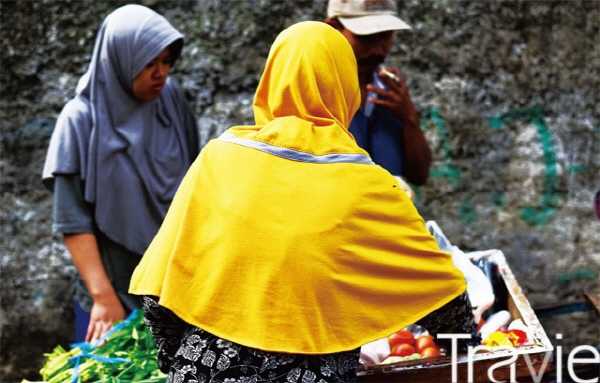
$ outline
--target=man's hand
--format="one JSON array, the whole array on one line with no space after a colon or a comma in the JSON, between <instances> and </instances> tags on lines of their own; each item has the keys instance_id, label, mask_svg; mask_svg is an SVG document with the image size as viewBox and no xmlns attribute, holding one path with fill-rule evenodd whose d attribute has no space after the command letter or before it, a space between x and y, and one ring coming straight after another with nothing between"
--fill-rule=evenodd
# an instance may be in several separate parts
<instances>
[{"instance_id":1,"label":"man's hand","mask_svg":"<svg viewBox=\"0 0 600 383\"><path fill-rule=\"evenodd\" d=\"M372 84L367 84L367 90L375 93L380 97L376 98L371 98L368 100L374 104L383 106L389 109L395 117L402 120L416 116L416 111L407 87L400 74L396 68L386 69L389 74L379 71L378 74L390 90L381 89L376 87Z\"/></svg>"},{"instance_id":2,"label":"man's hand","mask_svg":"<svg viewBox=\"0 0 600 383\"><path fill-rule=\"evenodd\" d=\"M423 133L420 128L420 122L418 114L410 96L408 89L401 76L398 70L394 68L384 70L377 73L390 90L376 88L373 84L367 84L367 90L375 93L380 97L368 99L374 104L380 105L389 109L395 117L399 119L402 123L403 177L409 182L415 185L420 186L425 184L428 178L432 158L430 149Z\"/></svg>"}]
</instances>

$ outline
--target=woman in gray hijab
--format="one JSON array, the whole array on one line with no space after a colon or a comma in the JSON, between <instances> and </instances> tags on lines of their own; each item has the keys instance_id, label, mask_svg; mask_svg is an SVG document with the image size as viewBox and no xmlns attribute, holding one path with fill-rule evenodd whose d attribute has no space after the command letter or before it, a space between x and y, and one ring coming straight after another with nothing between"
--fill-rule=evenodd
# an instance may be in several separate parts
<instances>
[{"instance_id":1,"label":"woman in gray hijab","mask_svg":"<svg viewBox=\"0 0 600 383\"><path fill-rule=\"evenodd\" d=\"M43 183L54 192L53 233L63 233L66 245L79 272L79 277L75 284L76 341L95 341L108 331L116 321L124 319L129 312L141 306L138 299L127 294L131 274L161 224L181 180L199 151L199 137L194 115L180 87L168 75L173 62L179 57L183 46L183 36L164 17L142 5L127 5L117 9L106 17L98 33L89 68L79 81L74 98L67 103L59 116L51 139L43 172Z\"/></svg>"}]
</instances>

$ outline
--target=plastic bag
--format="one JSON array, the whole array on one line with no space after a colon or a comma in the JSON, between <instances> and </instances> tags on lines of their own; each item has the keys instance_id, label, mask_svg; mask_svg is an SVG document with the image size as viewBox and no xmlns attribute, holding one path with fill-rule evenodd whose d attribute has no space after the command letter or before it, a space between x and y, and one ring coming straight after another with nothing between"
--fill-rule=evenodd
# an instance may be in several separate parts
<instances>
[{"instance_id":1,"label":"plastic bag","mask_svg":"<svg viewBox=\"0 0 600 383\"><path fill-rule=\"evenodd\" d=\"M488 309L493 306L495 298L493 287L489 279L480 268L473 264L466 254L456 246L452 245L436 222L434 221L427 221L426 226L437 242L441 250L451 253L454 265L462 271L467 284L467 289L472 307L476 323L480 322L483 313Z\"/></svg>"},{"instance_id":2,"label":"plastic bag","mask_svg":"<svg viewBox=\"0 0 600 383\"><path fill-rule=\"evenodd\" d=\"M388 357L390 353L389 341L388 341L387 337L366 344L361 347L360 356L360 364L369 365L373 365L381 363L384 359Z\"/></svg>"}]
</instances>

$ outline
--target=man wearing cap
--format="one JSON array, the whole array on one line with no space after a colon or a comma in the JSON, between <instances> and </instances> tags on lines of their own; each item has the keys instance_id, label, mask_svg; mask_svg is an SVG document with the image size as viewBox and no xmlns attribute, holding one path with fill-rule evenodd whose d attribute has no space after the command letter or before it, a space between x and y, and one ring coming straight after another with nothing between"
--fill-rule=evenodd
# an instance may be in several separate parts
<instances>
[{"instance_id":1,"label":"man wearing cap","mask_svg":"<svg viewBox=\"0 0 600 383\"><path fill-rule=\"evenodd\" d=\"M425 184L428 178L431 161L431 153L427 142L420 128L419 118L407 88L397 69L380 66L389 53L394 38L393 31L410 29L409 25L397 17L397 6L393 0L328 0L328 16L325 22L340 31L350 43L357 58L359 82L362 98L361 107L352 120L350 131L356 139L358 144L370 154L373 160L394 175L400 177L417 186ZM376 87L376 82L381 83L380 87Z\"/></svg>"}]
</instances>

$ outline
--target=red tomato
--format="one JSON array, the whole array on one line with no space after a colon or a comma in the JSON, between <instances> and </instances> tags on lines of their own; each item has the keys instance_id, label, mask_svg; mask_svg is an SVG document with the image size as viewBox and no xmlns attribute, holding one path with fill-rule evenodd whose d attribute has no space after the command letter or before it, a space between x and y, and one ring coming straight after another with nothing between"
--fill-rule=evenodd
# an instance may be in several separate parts
<instances>
[{"instance_id":1,"label":"red tomato","mask_svg":"<svg viewBox=\"0 0 600 383\"><path fill-rule=\"evenodd\" d=\"M409 344L413 346L415 345L415 340L414 336L412 332L407 330L399 330L388 337L389 344L391 349L395 345L404 343Z\"/></svg>"},{"instance_id":2,"label":"red tomato","mask_svg":"<svg viewBox=\"0 0 600 383\"><path fill-rule=\"evenodd\" d=\"M420 354L423 358L427 358L431 357L440 356L441 354L440 350L436 347L428 347L424 349Z\"/></svg>"},{"instance_id":3,"label":"red tomato","mask_svg":"<svg viewBox=\"0 0 600 383\"><path fill-rule=\"evenodd\" d=\"M433 336L429 335L420 335L422 336L418 336L415 340L415 348L418 353L420 353L424 350L429 347L437 347L433 338Z\"/></svg>"},{"instance_id":4,"label":"red tomato","mask_svg":"<svg viewBox=\"0 0 600 383\"><path fill-rule=\"evenodd\" d=\"M398 356L402 357L411 355L415 353L415 349L412 345L405 343L400 343L402 344L398 344L391 348L391 351L390 356Z\"/></svg>"}]
</instances>

